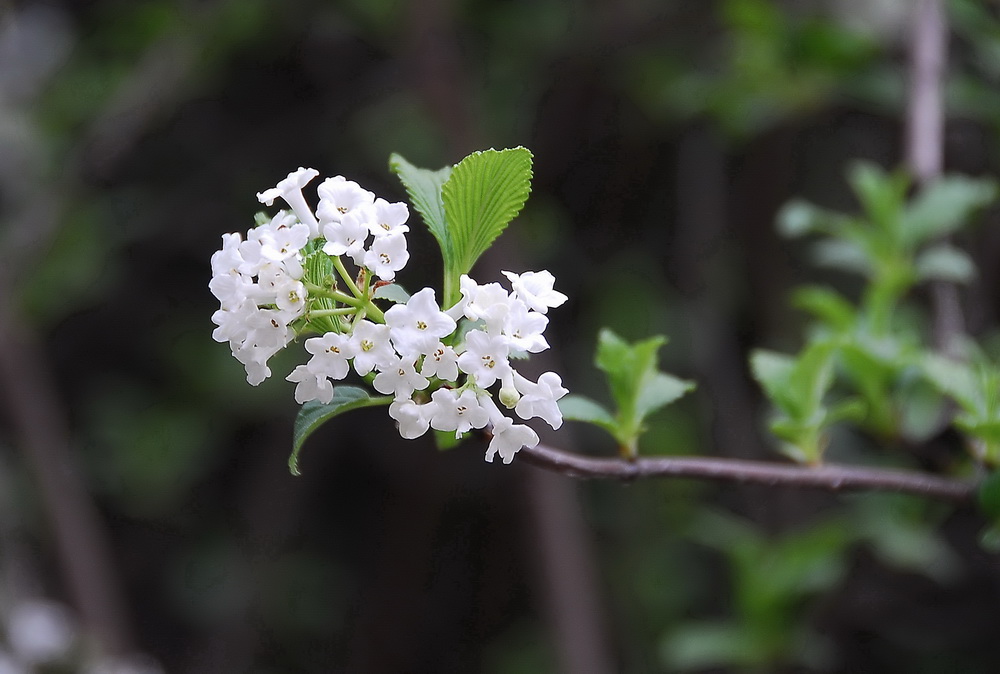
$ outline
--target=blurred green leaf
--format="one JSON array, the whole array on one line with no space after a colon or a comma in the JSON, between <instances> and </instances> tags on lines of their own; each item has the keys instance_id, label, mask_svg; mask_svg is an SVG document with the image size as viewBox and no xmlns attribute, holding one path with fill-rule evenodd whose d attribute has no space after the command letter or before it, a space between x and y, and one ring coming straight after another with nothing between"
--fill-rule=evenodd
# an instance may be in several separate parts
<instances>
[{"instance_id":1,"label":"blurred green leaf","mask_svg":"<svg viewBox=\"0 0 1000 674\"><path fill-rule=\"evenodd\" d=\"M390 155L389 169L398 176L406 189L410 202L421 215L428 228L439 243L446 267L453 256L453 245L452 236L449 230L442 197L442 187L451 175L452 167L447 167L434 171L415 167L398 154Z\"/></svg>"},{"instance_id":2,"label":"blurred green leaf","mask_svg":"<svg viewBox=\"0 0 1000 674\"><path fill-rule=\"evenodd\" d=\"M968 254L961 250L946 244L941 244L924 250L916 257L915 264L916 275L919 280L934 280L958 283L967 283L974 279L976 272L975 266Z\"/></svg>"},{"instance_id":3,"label":"blurred green leaf","mask_svg":"<svg viewBox=\"0 0 1000 674\"><path fill-rule=\"evenodd\" d=\"M379 286L375 291L373 296L377 299L384 299L395 303L404 304L409 300L410 296L400 285L393 283L387 285Z\"/></svg>"},{"instance_id":4,"label":"blurred green leaf","mask_svg":"<svg viewBox=\"0 0 1000 674\"><path fill-rule=\"evenodd\" d=\"M809 312L818 318L829 327L838 332L846 332L854 326L857 318L855 307L844 297L830 288L814 286L805 286L797 289L794 293L792 299L792 304L798 308Z\"/></svg>"},{"instance_id":5,"label":"blurred green leaf","mask_svg":"<svg viewBox=\"0 0 1000 674\"><path fill-rule=\"evenodd\" d=\"M565 420L569 420L595 424L615 434L617 429L617 425L611 413L598 403L582 395L572 394L565 396L557 402Z\"/></svg>"},{"instance_id":6,"label":"blurred green leaf","mask_svg":"<svg viewBox=\"0 0 1000 674\"><path fill-rule=\"evenodd\" d=\"M918 194L905 211L902 234L905 242L913 246L951 234L967 223L974 211L987 205L997 198L997 185L993 179L978 179L955 175L940 178Z\"/></svg>"}]
</instances>

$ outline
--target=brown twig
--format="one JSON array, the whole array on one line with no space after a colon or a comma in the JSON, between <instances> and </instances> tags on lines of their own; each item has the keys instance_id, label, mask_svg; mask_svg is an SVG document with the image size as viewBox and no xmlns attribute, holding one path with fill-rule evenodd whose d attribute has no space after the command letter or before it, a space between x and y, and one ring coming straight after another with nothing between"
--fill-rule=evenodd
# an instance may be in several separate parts
<instances>
[{"instance_id":1,"label":"brown twig","mask_svg":"<svg viewBox=\"0 0 1000 674\"><path fill-rule=\"evenodd\" d=\"M821 489L836 492L856 490L875 490L905 493L958 503L969 503L974 496L977 484L972 481L948 478L907 470L833 465L805 466L713 457L661 457L641 458L631 461L621 459L588 457L541 445L520 450L519 458L536 466L577 478L600 478L630 481L639 478L670 477L685 477L742 483Z\"/></svg>"}]
</instances>

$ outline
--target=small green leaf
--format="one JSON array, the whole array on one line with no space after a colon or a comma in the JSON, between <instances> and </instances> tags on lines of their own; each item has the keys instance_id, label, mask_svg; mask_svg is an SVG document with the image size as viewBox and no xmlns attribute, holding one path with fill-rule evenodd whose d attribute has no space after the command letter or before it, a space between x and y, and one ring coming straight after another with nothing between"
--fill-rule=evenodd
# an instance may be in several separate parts
<instances>
[{"instance_id":1,"label":"small green leaf","mask_svg":"<svg viewBox=\"0 0 1000 674\"><path fill-rule=\"evenodd\" d=\"M298 457L305 440L324 423L335 416L351 410L373 406L386 405L392 402L392 396L378 397L371 397L367 390L353 386L338 386L334 388L333 397L330 402L325 404L317 401L311 401L304 404L299 412L294 425L293 438L293 448L289 460L289 468L291 473L296 476L300 474L298 467Z\"/></svg>"},{"instance_id":2,"label":"small green leaf","mask_svg":"<svg viewBox=\"0 0 1000 674\"><path fill-rule=\"evenodd\" d=\"M857 317L855 307L840 294L828 288L815 286L808 286L797 289L792 298L792 304L796 307L812 314L836 331L845 332L851 329L854 325Z\"/></svg>"},{"instance_id":3,"label":"small green leaf","mask_svg":"<svg viewBox=\"0 0 1000 674\"><path fill-rule=\"evenodd\" d=\"M389 158L389 169L399 177L406 190L412 205L421 215L426 225L439 243L446 266L452 256L452 240L448 227L442 195L442 187L448 180L451 174L452 168L448 166L436 171L415 167L398 154L394 153Z\"/></svg>"},{"instance_id":4,"label":"small green leaf","mask_svg":"<svg viewBox=\"0 0 1000 674\"><path fill-rule=\"evenodd\" d=\"M796 199L789 202L777 213L777 228L781 235L790 238L794 238L815 232L834 234L840 230L846 219L843 215L818 207L813 204L803 200Z\"/></svg>"},{"instance_id":5,"label":"small green leaf","mask_svg":"<svg viewBox=\"0 0 1000 674\"><path fill-rule=\"evenodd\" d=\"M941 244L922 251L915 260L915 270L919 280L936 280L957 283L967 283L974 279L976 272L975 265L969 256L963 251L945 244Z\"/></svg>"},{"instance_id":6,"label":"small green leaf","mask_svg":"<svg viewBox=\"0 0 1000 674\"><path fill-rule=\"evenodd\" d=\"M453 168L450 176L440 189L454 256L452 272L457 276L469 272L476 261L521 210L530 192L532 154L524 147L476 152L466 157Z\"/></svg>"},{"instance_id":7,"label":"small green leaf","mask_svg":"<svg viewBox=\"0 0 1000 674\"><path fill-rule=\"evenodd\" d=\"M789 394L788 387L788 382L795 365L793 358L784 354L762 349L752 351L750 358L751 372L754 378L761 386L767 395L777 407L784 409L790 403L786 402Z\"/></svg>"},{"instance_id":8,"label":"small green leaf","mask_svg":"<svg viewBox=\"0 0 1000 674\"><path fill-rule=\"evenodd\" d=\"M594 424L604 428L615 435L617 430L617 425L611 413L598 403L582 395L571 394L560 399L557 404L565 420L577 421Z\"/></svg>"},{"instance_id":9,"label":"small green leaf","mask_svg":"<svg viewBox=\"0 0 1000 674\"><path fill-rule=\"evenodd\" d=\"M409 300L410 296L402 287L396 284L389 284L378 287L375 291L374 296L377 299L383 299L400 304L404 304Z\"/></svg>"},{"instance_id":10,"label":"small green leaf","mask_svg":"<svg viewBox=\"0 0 1000 674\"><path fill-rule=\"evenodd\" d=\"M813 259L818 265L860 274L866 276L872 275L875 265L869 253L860 245L852 240L840 239L829 239L816 242L813 246L811 251Z\"/></svg>"},{"instance_id":11,"label":"small green leaf","mask_svg":"<svg viewBox=\"0 0 1000 674\"><path fill-rule=\"evenodd\" d=\"M630 345L608 329L603 329L599 335L595 365L606 373L612 394L617 406L617 412L615 416L616 436L625 451L634 454L638 438L644 430L643 425L645 417L673 401L694 388L694 384L665 374L658 371L658 349L667 342L664 336L656 336Z\"/></svg>"},{"instance_id":12,"label":"small green leaf","mask_svg":"<svg viewBox=\"0 0 1000 674\"><path fill-rule=\"evenodd\" d=\"M856 161L848 168L848 179L871 221L882 231L895 233L900 229L902 212L906 194L910 184L910 178L901 172L887 173L880 167L867 161Z\"/></svg>"},{"instance_id":13,"label":"small green leaf","mask_svg":"<svg viewBox=\"0 0 1000 674\"><path fill-rule=\"evenodd\" d=\"M958 175L942 177L933 183L919 194L911 203L904 214L904 226L903 235L908 244L914 245L951 234L966 224L974 211L987 205L997 198L997 185L992 179L976 179Z\"/></svg>"},{"instance_id":14,"label":"small green leaf","mask_svg":"<svg viewBox=\"0 0 1000 674\"><path fill-rule=\"evenodd\" d=\"M968 365L933 354L925 354L921 362L921 369L926 379L942 393L954 399L964 411L974 414L978 413L983 407L982 400L976 378Z\"/></svg>"},{"instance_id":15,"label":"small green leaf","mask_svg":"<svg viewBox=\"0 0 1000 674\"><path fill-rule=\"evenodd\" d=\"M681 379L665 373L657 372L644 381L636 401L636 412L639 417L644 418L675 401L694 389L696 385L691 381Z\"/></svg>"}]
</instances>

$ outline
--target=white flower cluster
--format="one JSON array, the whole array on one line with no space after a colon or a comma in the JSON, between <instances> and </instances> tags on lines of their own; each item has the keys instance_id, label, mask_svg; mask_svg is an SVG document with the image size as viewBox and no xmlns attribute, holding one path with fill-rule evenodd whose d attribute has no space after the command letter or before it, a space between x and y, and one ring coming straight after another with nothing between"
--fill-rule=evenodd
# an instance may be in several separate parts
<instances>
[{"instance_id":1,"label":"white flower cluster","mask_svg":"<svg viewBox=\"0 0 1000 674\"><path fill-rule=\"evenodd\" d=\"M488 462L498 453L506 464L523 446L535 446L539 440L535 431L503 414L487 389L499 383L499 402L522 419L541 418L556 430L563 421L557 402L567 392L557 374L548 371L533 382L516 372L509 359L549 348L542 334L548 322L547 309L561 305L568 298L554 289L554 277L547 271L504 274L512 284L510 292L497 283L480 285L464 274L460 280L461 300L445 311L439 306L432 288L425 288L382 313L373 303L376 276L383 283L392 281L408 260L405 236L408 210L405 203L389 203L342 177L328 178L318 187L319 203L314 216L301 190L319 172L301 167L271 189L256 195L267 206L280 196L292 209L249 231L245 241L237 234L223 235L223 248L213 255L210 288L222 305L213 317L216 341L228 341L236 358L245 365L249 383L256 385L271 374L266 361L300 333L323 333L304 342L310 361L297 367L286 379L296 383L295 401L332 401L335 381L344 379L352 369L380 393L394 396L388 410L404 438L418 438L431 428L457 435L492 425L492 438L485 457ZM329 258L352 294L341 293L331 275L323 279L310 276L311 259L320 252ZM347 277L340 256L349 257L359 269L357 279ZM312 320L321 315L327 323Z\"/></svg>"}]
</instances>

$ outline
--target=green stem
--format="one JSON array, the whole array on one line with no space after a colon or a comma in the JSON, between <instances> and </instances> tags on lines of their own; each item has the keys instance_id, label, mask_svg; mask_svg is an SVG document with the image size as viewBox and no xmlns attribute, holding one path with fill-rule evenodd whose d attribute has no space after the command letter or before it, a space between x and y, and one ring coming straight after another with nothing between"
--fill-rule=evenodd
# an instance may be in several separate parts
<instances>
[{"instance_id":1,"label":"green stem","mask_svg":"<svg viewBox=\"0 0 1000 674\"><path fill-rule=\"evenodd\" d=\"M332 256L331 259L335 268L343 280L354 296L360 300L364 299L364 293L358 288L353 279L344 266L343 262L339 256Z\"/></svg>"},{"instance_id":2,"label":"green stem","mask_svg":"<svg viewBox=\"0 0 1000 674\"><path fill-rule=\"evenodd\" d=\"M346 308L326 309L313 310L309 312L309 317L312 318L333 316L348 315L356 313L357 309L356 307L344 307Z\"/></svg>"}]
</instances>

